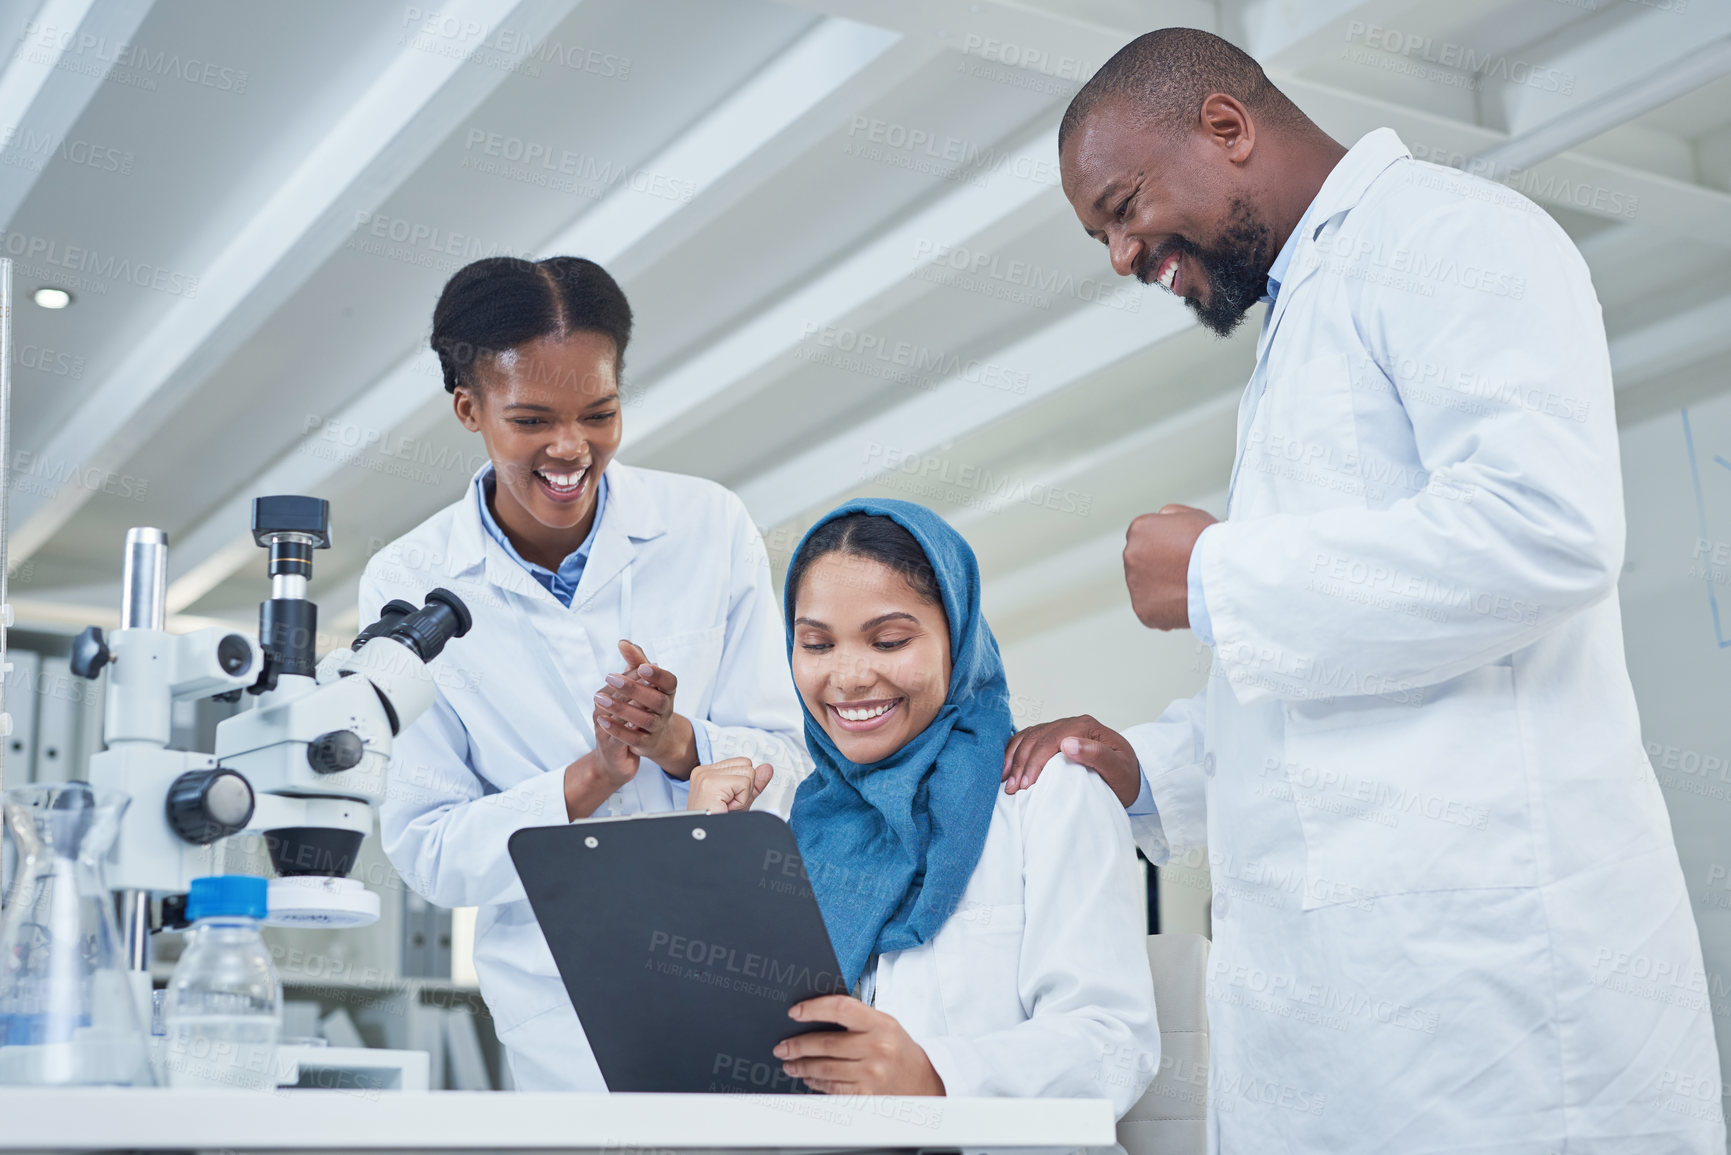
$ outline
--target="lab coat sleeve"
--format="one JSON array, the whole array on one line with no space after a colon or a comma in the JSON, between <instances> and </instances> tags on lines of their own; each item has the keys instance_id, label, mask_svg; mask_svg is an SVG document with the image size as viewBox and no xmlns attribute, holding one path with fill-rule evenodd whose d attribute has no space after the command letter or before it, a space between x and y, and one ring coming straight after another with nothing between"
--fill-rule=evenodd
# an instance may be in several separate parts
<instances>
[{"instance_id":1,"label":"lab coat sleeve","mask_svg":"<svg viewBox=\"0 0 1731 1155\"><path fill-rule=\"evenodd\" d=\"M1212 647L1215 641L1200 573L1200 550L1194 547L1200 544L1200 539L1215 527L1209 526L1202 531L1193 547L1191 558L1187 566L1187 612L1191 631L1204 645Z\"/></svg>"},{"instance_id":2,"label":"lab coat sleeve","mask_svg":"<svg viewBox=\"0 0 1731 1155\"><path fill-rule=\"evenodd\" d=\"M395 738L388 782L379 820L382 846L405 884L432 903L447 907L499 904L526 898L507 849L508 838L518 829L564 823L567 819L561 767L502 791L491 792L470 768L468 733L441 690L436 690L433 706ZM363 576L359 601L364 621L373 620L385 599L369 579Z\"/></svg>"},{"instance_id":3,"label":"lab coat sleeve","mask_svg":"<svg viewBox=\"0 0 1731 1155\"><path fill-rule=\"evenodd\" d=\"M1145 893L1124 810L1103 779L1059 754L1042 771L1041 789L1026 791L1023 818L1024 925L1021 936L1018 986L1027 1020L1013 1027L970 1037L951 1034L918 1039L943 1082L947 1096L1106 1098L1120 1118L1143 1093L1159 1063L1160 1040L1145 941Z\"/></svg>"},{"instance_id":4,"label":"lab coat sleeve","mask_svg":"<svg viewBox=\"0 0 1731 1155\"><path fill-rule=\"evenodd\" d=\"M1174 853L1181 854L1206 845L1206 817L1205 786L1209 764L1204 724L1208 686L1192 698L1174 701L1156 721L1130 727L1122 732L1138 757L1143 778L1142 796L1129 808L1128 820L1136 844L1153 865L1164 865Z\"/></svg>"},{"instance_id":5,"label":"lab coat sleeve","mask_svg":"<svg viewBox=\"0 0 1731 1155\"><path fill-rule=\"evenodd\" d=\"M706 718L692 720L704 729L714 762L741 755L774 766L773 778L751 808L770 810L786 818L790 812L794 790L811 767L802 739L802 716L790 674L784 629L764 544L742 502L729 493L729 512L733 530L732 573L724 646L715 689Z\"/></svg>"},{"instance_id":6,"label":"lab coat sleeve","mask_svg":"<svg viewBox=\"0 0 1731 1155\"><path fill-rule=\"evenodd\" d=\"M1343 357L1341 388L1396 388L1428 480L1422 489L1383 508L1350 507L1229 520L1199 540L1201 576L1216 640L1216 665L1242 702L1358 694L1389 695L1443 682L1521 649L1613 592L1622 561L1625 530L1609 360L1600 311L1585 262L1547 215L1458 198L1408 217L1383 212L1381 231L1336 241L1342 252L1348 240L1437 274L1409 277L1421 292L1375 283L1368 277L1343 279L1348 308L1374 365ZM1373 460L1375 446L1358 446L1364 461Z\"/></svg>"}]
</instances>

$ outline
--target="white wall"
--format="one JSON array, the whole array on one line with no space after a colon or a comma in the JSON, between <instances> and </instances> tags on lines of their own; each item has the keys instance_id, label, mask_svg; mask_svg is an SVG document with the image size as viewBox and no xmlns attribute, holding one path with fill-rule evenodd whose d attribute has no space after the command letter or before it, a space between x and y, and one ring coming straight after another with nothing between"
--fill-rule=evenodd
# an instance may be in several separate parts
<instances>
[{"instance_id":1,"label":"white wall","mask_svg":"<svg viewBox=\"0 0 1731 1155\"><path fill-rule=\"evenodd\" d=\"M1731 1083L1731 770L1731 464L1731 444L1731 395L1685 410L1690 437L1685 437L1685 413L1674 411L1626 430L1623 439L1625 495L1629 519L1628 551L1622 585L1626 653L1643 723L1643 737L1666 798L1706 957L1706 989L1714 1010L1724 1083Z\"/></svg>"}]
</instances>

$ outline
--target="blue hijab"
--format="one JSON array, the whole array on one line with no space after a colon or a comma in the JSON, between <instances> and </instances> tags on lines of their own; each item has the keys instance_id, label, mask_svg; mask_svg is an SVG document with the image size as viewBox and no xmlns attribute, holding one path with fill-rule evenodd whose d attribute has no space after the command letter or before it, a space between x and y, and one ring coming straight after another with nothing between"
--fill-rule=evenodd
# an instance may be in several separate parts
<instances>
[{"instance_id":1,"label":"blue hijab","mask_svg":"<svg viewBox=\"0 0 1731 1155\"><path fill-rule=\"evenodd\" d=\"M790 821L843 974L851 989L874 953L912 948L932 939L956 907L981 855L1000 783L1004 749L1014 731L1003 664L995 640L980 610L980 575L974 553L961 535L931 510L905 501L864 499L845 503L820 520L800 543L800 551L819 526L858 512L888 518L912 533L932 565L949 627L952 670L945 702L927 728L885 759L864 766L845 759L808 708L805 712L805 739L816 766L797 790ZM784 594L790 663L794 644L795 591L790 583Z\"/></svg>"}]
</instances>

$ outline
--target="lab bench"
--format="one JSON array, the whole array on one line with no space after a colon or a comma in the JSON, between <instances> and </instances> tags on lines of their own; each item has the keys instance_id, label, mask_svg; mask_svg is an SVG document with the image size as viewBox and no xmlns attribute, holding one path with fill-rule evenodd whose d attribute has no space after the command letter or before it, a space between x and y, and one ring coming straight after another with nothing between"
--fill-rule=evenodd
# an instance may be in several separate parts
<instances>
[{"instance_id":1,"label":"lab bench","mask_svg":"<svg viewBox=\"0 0 1731 1155\"><path fill-rule=\"evenodd\" d=\"M689 1152L999 1151L1024 1153L1110 1146L1116 1141L1110 1103L1104 1100L1020 1100L777 1095L408 1093L304 1090L261 1092L97 1089L0 1089L0 1151L67 1152L130 1150L250 1152L594 1152L612 1155L666 1155Z\"/></svg>"}]
</instances>

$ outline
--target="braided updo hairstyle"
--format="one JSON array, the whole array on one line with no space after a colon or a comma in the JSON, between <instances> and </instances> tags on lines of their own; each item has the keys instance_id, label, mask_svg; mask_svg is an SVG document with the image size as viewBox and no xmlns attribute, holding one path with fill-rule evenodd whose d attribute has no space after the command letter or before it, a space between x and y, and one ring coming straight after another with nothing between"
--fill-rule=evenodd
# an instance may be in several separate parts
<instances>
[{"instance_id":1,"label":"braided updo hairstyle","mask_svg":"<svg viewBox=\"0 0 1731 1155\"><path fill-rule=\"evenodd\" d=\"M580 257L558 256L536 262L510 256L479 259L457 271L446 284L434 310L431 346L439 359L446 390L453 393L458 385L476 387L477 368L495 355L543 337L562 338L585 330L610 337L616 350L615 372L622 372L624 354L632 328L632 311L618 283L599 264Z\"/></svg>"}]
</instances>

